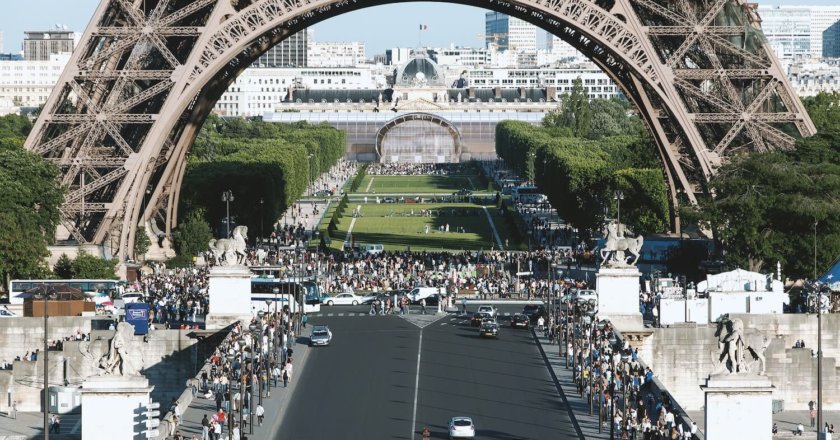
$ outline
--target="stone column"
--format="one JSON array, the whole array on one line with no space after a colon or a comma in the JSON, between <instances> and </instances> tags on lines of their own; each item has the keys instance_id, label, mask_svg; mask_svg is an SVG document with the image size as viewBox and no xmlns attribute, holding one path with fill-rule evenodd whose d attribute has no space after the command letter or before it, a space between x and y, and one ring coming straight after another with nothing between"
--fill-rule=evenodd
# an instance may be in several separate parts
<instances>
[{"instance_id":1,"label":"stone column","mask_svg":"<svg viewBox=\"0 0 840 440\"><path fill-rule=\"evenodd\" d=\"M247 267L240 265L233 266L217 266L210 269L208 290L209 294L209 313L206 318L206 329L221 329L238 320L249 321L252 315L251 302L251 273Z\"/></svg>"},{"instance_id":2,"label":"stone column","mask_svg":"<svg viewBox=\"0 0 840 440\"><path fill-rule=\"evenodd\" d=\"M82 418L82 438L125 439L146 438L142 432L147 429L142 416L145 407L151 402L150 395L155 386L149 386L148 380L142 376L125 376L110 375L89 377L82 385L81 394Z\"/></svg>"},{"instance_id":3,"label":"stone column","mask_svg":"<svg viewBox=\"0 0 840 440\"><path fill-rule=\"evenodd\" d=\"M744 439L757 440L770 440L772 436L772 392L774 388L767 376L745 373L713 375L708 378L706 385L701 387L705 393L705 439L710 440Z\"/></svg>"},{"instance_id":4,"label":"stone column","mask_svg":"<svg viewBox=\"0 0 840 440\"><path fill-rule=\"evenodd\" d=\"M639 308L640 280L641 274L637 268L632 266L626 267L607 267L601 266L596 275L596 289L598 296L598 316L602 319L608 319L620 330L640 328L644 328L642 317Z\"/></svg>"}]
</instances>

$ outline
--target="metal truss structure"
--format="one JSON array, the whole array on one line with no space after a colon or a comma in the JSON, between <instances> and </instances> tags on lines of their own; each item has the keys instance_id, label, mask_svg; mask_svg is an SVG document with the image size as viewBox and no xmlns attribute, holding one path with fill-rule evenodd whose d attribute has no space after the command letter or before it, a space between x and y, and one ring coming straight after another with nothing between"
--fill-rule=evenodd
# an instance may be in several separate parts
<instances>
[{"instance_id":1,"label":"metal truss structure","mask_svg":"<svg viewBox=\"0 0 840 440\"><path fill-rule=\"evenodd\" d=\"M189 149L212 107L236 76L260 55L290 35L330 17L394 0L102 0L28 139L27 148L54 162L61 170L61 183L68 188L57 237L102 246L122 260L132 257L136 228L143 225L167 238L177 223L177 204ZM796 137L813 135L815 129L764 38L754 6L741 0L452 0L457 3L494 10L526 20L564 39L598 64L636 105L658 146L674 212L680 203L693 203L705 190L705 184L725 158L739 152L793 148ZM680 229L677 215L672 229Z\"/></svg>"}]
</instances>

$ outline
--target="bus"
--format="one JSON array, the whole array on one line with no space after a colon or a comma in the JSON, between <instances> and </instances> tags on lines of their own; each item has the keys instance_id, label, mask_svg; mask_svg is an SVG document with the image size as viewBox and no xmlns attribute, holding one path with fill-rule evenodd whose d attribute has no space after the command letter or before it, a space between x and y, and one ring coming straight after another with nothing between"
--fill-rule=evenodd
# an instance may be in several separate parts
<instances>
[{"instance_id":1,"label":"bus","mask_svg":"<svg viewBox=\"0 0 840 440\"><path fill-rule=\"evenodd\" d=\"M534 186L524 186L524 185L513 189L512 196L515 201L523 203L531 203L535 204L544 203L547 201L547 197L539 191L541 190Z\"/></svg>"},{"instance_id":2,"label":"bus","mask_svg":"<svg viewBox=\"0 0 840 440\"><path fill-rule=\"evenodd\" d=\"M66 285L81 290L87 297L94 298L106 294L113 301L121 299L120 289L118 289L119 281L108 279L48 279L44 280L11 280L7 288L8 296L0 299L0 303L6 303L16 305L23 304L24 299L19 296L29 289L43 285Z\"/></svg>"},{"instance_id":3,"label":"bus","mask_svg":"<svg viewBox=\"0 0 840 440\"><path fill-rule=\"evenodd\" d=\"M251 298L252 308L257 311L265 311L269 312L280 311L287 305L292 314L299 311L301 302L303 302L303 311L307 313L320 312L320 290L315 280L310 277L278 278L261 277L251 277Z\"/></svg>"}]
</instances>

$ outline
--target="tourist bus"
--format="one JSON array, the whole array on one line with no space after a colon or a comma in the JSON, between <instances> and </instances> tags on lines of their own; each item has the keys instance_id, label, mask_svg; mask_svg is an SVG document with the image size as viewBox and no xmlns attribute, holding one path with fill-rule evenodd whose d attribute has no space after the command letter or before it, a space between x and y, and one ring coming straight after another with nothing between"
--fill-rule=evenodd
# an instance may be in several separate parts
<instances>
[{"instance_id":1,"label":"tourist bus","mask_svg":"<svg viewBox=\"0 0 840 440\"><path fill-rule=\"evenodd\" d=\"M251 306L256 311L267 311L272 312L281 310L287 305L292 313L298 312L302 302L304 313L320 312L320 290L314 279L309 277L277 278L256 276L251 278Z\"/></svg>"},{"instance_id":2,"label":"tourist bus","mask_svg":"<svg viewBox=\"0 0 840 440\"><path fill-rule=\"evenodd\" d=\"M514 188L511 195L515 201L523 203L534 203L532 204L544 203L547 201L547 197L539 191L541 190L534 186L520 186L515 188Z\"/></svg>"},{"instance_id":3,"label":"tourist bus","mask_svg":"<svg viewBox=\"0 0 840 440\"><path fill-rule=\"evenodd\" d=\"M19 297L23 293L28 290L43 285L66 285L80 290L87 296L91 298L101 297L105 293L113 301L121 299L118 287L119 281L108 279L45 279L43 280L11 280L7 288L8 296L0 299L0 303L7 303L16 305L23 304L24 299Z\"/></svg>"}]
</instances>

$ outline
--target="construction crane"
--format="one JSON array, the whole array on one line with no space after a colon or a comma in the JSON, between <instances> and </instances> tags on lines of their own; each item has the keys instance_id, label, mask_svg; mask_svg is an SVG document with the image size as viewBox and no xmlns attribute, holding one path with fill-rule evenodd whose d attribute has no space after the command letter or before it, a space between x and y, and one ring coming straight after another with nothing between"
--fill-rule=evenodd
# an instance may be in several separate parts
<instances>
[{"instance_id":1,"label":"construction crane","mask_svg":"<svg viewBox=\"0 0 840 440\"><path fill-rule=\"evenodd\" d=\"M499 41L502 40L506 40L508 36L508 33L504 33L481 34L476 35L479 38L483 38L487 44L493 48L497 49L502 48L508 48L508 44L500 44Z\"/></svg>"}]
</instances>

